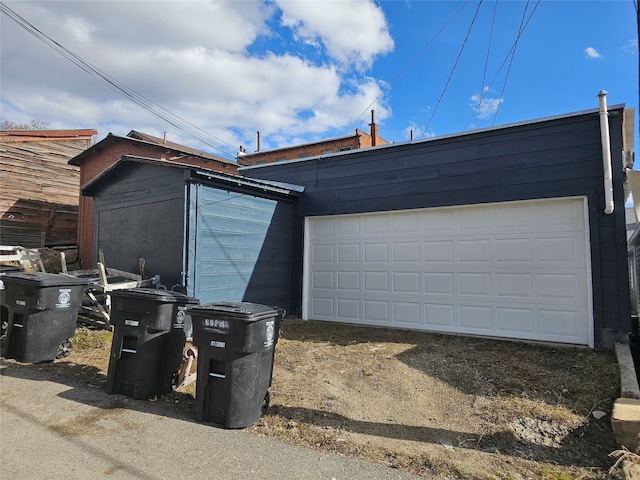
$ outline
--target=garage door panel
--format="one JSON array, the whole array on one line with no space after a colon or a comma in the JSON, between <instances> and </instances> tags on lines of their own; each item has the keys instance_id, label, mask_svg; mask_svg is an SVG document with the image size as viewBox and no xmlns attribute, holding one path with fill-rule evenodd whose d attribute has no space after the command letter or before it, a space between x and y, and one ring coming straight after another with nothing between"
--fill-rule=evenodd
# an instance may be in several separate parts
<instances>
[{"instance_id":1,"label":"garage door panel","mask_svg":"<svg viewBox=\"0 0 640 480\"><path fill-rule=\"evenodd\" d=\"M557 237L543 237L535 240L534 250L536 254L536 259L537 263L555 263L557 268L576 266L581 265L584 252L580 245L576 245L575 236L559 236ZM560 263L566 264L562 267Z\"/></svg>"},{"instance_id":2,"label":"garage door panel","mask_svg":"<svg viewBox=\"0 0 640 480\"><path fill-rule=\"evenodd\" d=\"M532 274L502 273L495 274L496 284L496 298L507 297L517 297L521 300L530 300L535 294L533 287L534 282Z\"/></svg>"},{"instance_id":3,"label":"garage door panel","mask_svg":"<svg viewBox=\"0 0 640 480\"><path fill-rule=\"evenodd\" d=\"M495 246L496 250L495 255L495 261L502 263L530 263L532 260L532 238L497 238L495 241Z\"/></svg>"},{"instance_id":4,"label":"garage door panel","mask_svg":"<svg viewBox=\"0 0 640 480\"><path fill-rule=\"evenodd\" d=\"M420 276L418 272L392 272L392 292L395 294L418 294L420 291Z\"/></svg>"},{"instance_id":5,"label":"garage door panel","mask_svg":"<svg viewBox=\"0 0 640 480\"><path fill-rule=\"evenodd\" d=\"M364 243L364 263L387 263L389 260L389 245L386 243Z\"/></svg>"},{"instance_id":6,"label":"garage door panel","mask_svg":"<svg viewBox=\"0 0 640 480\"><path fill-rule=\"evenodd\" d=\"M334 287L334 271L317 271L312 272L312 288L314 291L319 290L329 290L333 291Z\"/></svg>"},{"instance_id":7,"label":"garage door panel","mask_svg":"<svg viewBox=\"0 0 640 480\"><path fill-rule=\"evenodd\" d=\"M491 274L484 272L462 272L457 275L458 281L458 294L462 296L478 296L491 297Z\"/></svg>"},{"instance_id":8,"label":"garage door panel","mask_svg":"<svg viewBox=\"0 0 640 480\"><path fill-rule=\"evenodd\" d=\"M360 300L356 299L340 298L337 302L338 317L346 319L354 320L358 320L361 318L360 307Z\"/></svg>"},{"instance_id":9,"label":"garage door panel","mask_svg":"<svg viewBox=\"0 0 640 480\"><path fill-rule=\"evenodd\" d=\"M324 263L329 263L333 264L335 260L334 257L334 245L330 244L318 244L313 246L312 258L313 264Z\"/></svg>"},{"instance_id":10,"label":"garage door panel","mask_svg":"<svg viewBox=\"0 0 640 480\"><path fill-rule=\"evenodd\" d=\"M479 333L483 332L486 336L492 331L492 307L488 306L472 305L459 305L459 315L461 331L465 331Z\"/></svg>"},{"instance_id":11,"label":"garage door panel","mask_svg":"<svg viewBox=\"0 0 640 480\"><path fill-rule=\"evenodd\" d=\"M388 272L370 271L372 272L364 272L363 275L364 280L363 285L363 291L366 293L389 293L390 289L390 284L389 279L391 274Z\"/></svg>"},{"instance_id":12,"label":"garage door panel","mask_svg":"<svg viewBox=\"0 0 640 480\"><path fill-rule=\"evenodd\" d=\"M495 309L495 313L498 330L505 334L510 332L520 334L525 332L531 334L534 330L534 322L535 314L533 309L529 308L514 308L501 306L496 308Z\"/></svg>"},{"instance_id":13,"label":"garage door panel","mask_svg":"<svg viewBox=\"0 0 640 480\"><path fill-rule=\"evenodd\" d=\"M348 322L515 338L549 340L567 343L588 344L591 340L590 274L584 198L572 198L463 207L428 209L406 212L389 212L308 219L309 235L305 266L309 280L306 284L304 317Z\"/></svg>"},{"instance_id":14,"label":"garage door panel","mask_svg":"<svg viewBox=\"0 0 640 480\"><path fill-rule=\"evenodd\" d=\"M337 273L337 286L338 290L343 291L353 291L360 292L361 288L360 283L360 272L354 271L341 271Z\"/></svg>"},{"instance_id":15,"label":"garage door panel","mask_svg":"<svg viewBox=\"0 0 640 480\"><path fill-rule=\"evenodd\" d=\"M547 337L556 336L574 336L580 333L577 328L580 324L579 319L587 314L584 309L570 310L565 310L541 309L539 313L539 332Z\"/></svg>"},{"instance_id":16,"label":"garage door panel","mask_svg":"<svg viewBox=\"0 0 640 480\"><path fill-rule=\"evenodd\" d=\"M334 299L331 297L325 297L317 296L312 299L311 304L311 311L314 318L327 320L331 320L337 317L334 311Z\"/></svg>"},{"instance_id":17,"label":"garage door panel","mask_svg":"<svg viewBox=\"0 0 640 480\"><path fill-rule=\"evenodd\" d=\"M491 243L489 239L470 239L468 240L461 240L457 242L457 260L459 264L470 263L488 263L492 261L491 250Z\"/></svg>"},{"instance_id":18,"label":"garage door panel","mask_svg":"<svg viewBox=\"0 0 640 480\"><path fill-rule=\"evenodd\" d=\"M431 236L449 236L454 233L454 227L453 212L450 210L434 210L432 211L423 211L420 216L421 232L427 233Z\"/></svg>"},{"instance_id":19,"label":"garage door panel","mask_svg":"<svg viewBox=\"0 0 640 480\"><path fill-rule=\"evenodd\" d=\"M370 300L364 299L363 304L364 320L373 324L388 324L390 321L390 301Z\"/></svg>"},{"instance_id":20,"label":"garage door panel","mask_svg":"<svg viewBox=\"0 0 640 480\"><path fill-rule=\"evenodd\" d=\"M413 242L392 242L392 261L397 263L404 262L420 262L420 243L417 241Z\"/></svg>"},{"instance_id":21,"label":"garage door panel","mask_svg":"<svg viewBox=\"0 0 640 480\"><path fill-rule=\"evenodd\" d=\"M455 325L455 310L454 306L449 304L427 303L425 306L425 312L424 317L425 321L425 325L444 327L444 326L451 327Z\"/></svg>"},{"instance_id":22,"label":"garage door panel","mask_svg":"<svg viewBox=\"0 0 640 480\"><path fill-rule=\"evenodd\" d=\"M420 324L421 315L420 312L421 306L419 302L407 302L395 301L392 302L393 314L393 322L399 324L416 326Z\"/></svg>"},{"instance_id":23,"label":"garage door panel","mask_svg":"<svg viewBox=\"0 0 640 480\"><path fill-rule=\"evenodd\" d=\"M450 272L428 272L424 274L424 293L427 295L446 295L450 296L455 294L454 286L455 280L454 274Z\"/></svg>"},{"instance_id":24,"label":"garage door panel","mask_svg":"<svg viewBox=\"0 0 640 480\"><path fill-rule=\"evenodd\" d=\"M423 241L424 262L433 263L450 263L454 261L454 242L451 240L441 240L437 241Z\"/></svg>"}]
</instances>

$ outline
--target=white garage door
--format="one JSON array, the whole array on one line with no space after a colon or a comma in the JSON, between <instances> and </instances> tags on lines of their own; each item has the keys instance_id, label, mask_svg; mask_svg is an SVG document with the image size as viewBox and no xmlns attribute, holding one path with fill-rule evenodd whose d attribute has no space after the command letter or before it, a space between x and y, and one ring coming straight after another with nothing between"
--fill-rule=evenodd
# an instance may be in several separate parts
<instances>
[{"instance_id":1,"label":"white garage door","mask_svg":"<svg viewBox=\"0 0 640 480\"><path fill-rule=\"evenodd\" d=\"M303 318L422 330L592 345L591 277L588 232L586 228L586 198L568 198L354 215L306 218Z\"/></svg>"}]
</instances>

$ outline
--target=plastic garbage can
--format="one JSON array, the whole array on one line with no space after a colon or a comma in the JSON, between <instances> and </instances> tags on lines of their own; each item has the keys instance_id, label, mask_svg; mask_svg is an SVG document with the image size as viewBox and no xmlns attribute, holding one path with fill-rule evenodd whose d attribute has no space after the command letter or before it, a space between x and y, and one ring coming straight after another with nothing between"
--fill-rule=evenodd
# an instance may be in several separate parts
<instances>
[{"instance_id":1,"label":"plastic garbage can","mask_svg":"<svg viewBox=\"0 0 640 480\"><path fill-rule=\"evenodd\" d=\"M185 319L187 306L197 304L198 300L178 292L158 289L142 288L134 288L111 291L111 324L114 328L107 378L106 393L119 393L138 399L147 399L162 395L170 391L177 383L178 373L185 344Z\"/></svg>"},{"instance_id":2,"label":"plastic garbage can","mask_svg":"<svg viewBox=\"0 0 640 480\"><path fill-rule=\"evenodd\" d=\"M8 316L6 330L6 337L2 347L2 353L5 358L12 358L24 363L35 363L54 360L68 356L71 349L70 339L75 335L77 316L87 282L79 278L65 275L40 272L18 272L3 275L4 294Z\"/></svg>"},{"instance_id":3,"label":"plastic garbage can","mask_svg":"<svg viewBox=\"0 0 640 480\"><path fill-rule=\"evenodd\" d=\"M269 406L269 387L271 387L275 348L279 335L280 321L285 311L276 307L246 302L215 302L201 305L187 309L193 324L193 342L198 348L198 358L196 384L196 419L200 421L211 421L229 428L244 428L256 422Z\"/></svg>"},{"instance_id":4,"label":"plastic garbage can","mask_svg":"<svg viewBox=\"0 0 640 480\"><path fill-rule=\"evenodd\" d=\"M7 329L8 323L9 314L8 307L6 300L5 289L3 279L4 275L11 273L16 273L24 271L24 267L20 266L0 264L0 321L1 327L0 336L4 337Z\"/></svg>"}]
</instances>

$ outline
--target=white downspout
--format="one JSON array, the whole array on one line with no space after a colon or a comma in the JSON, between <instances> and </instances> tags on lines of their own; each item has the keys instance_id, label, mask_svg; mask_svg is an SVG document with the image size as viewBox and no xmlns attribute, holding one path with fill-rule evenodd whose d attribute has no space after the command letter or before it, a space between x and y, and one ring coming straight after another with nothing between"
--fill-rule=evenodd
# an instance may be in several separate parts
<instances>
[{"instance_id":1,"label":"white downspout","mask_svg":"<svg viewBox=\"0 0 640 480\"><path fill-rule=\"evenodd\" d=\"M604 213L608 215L612 214L614 210L612 173L611 154L607 105L606 99L607 91L602 90L598 93L599 103L599 109L601 133L602 156L604 175L604 184L605 206Z\"/></svg>"}]
</instances>

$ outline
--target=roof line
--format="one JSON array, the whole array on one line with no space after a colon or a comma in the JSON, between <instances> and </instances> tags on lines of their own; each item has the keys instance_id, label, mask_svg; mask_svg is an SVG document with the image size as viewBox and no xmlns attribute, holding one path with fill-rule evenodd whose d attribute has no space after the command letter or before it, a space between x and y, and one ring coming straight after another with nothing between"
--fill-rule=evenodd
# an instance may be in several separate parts
<instances>
[{"instance_id":1,"label":"roof line","mask_svg":"<svg viewBox=\"0 0 640 480\"><path fill-rule=\"evenodd\" d=\"M394 143L390 143L361 149L339 152L335 152L280 162L273 162L256 165L238 166L238 171L260 168L268 168L275 165L279 165L309 161L341 155L355 155L360 154L365 151L369 152L375 150L397 147L403 145L412 145L478 134L488 132L528 125L532 125L549 121L564 119L591 114L595 114L599 113L599 108L585 110L574 112L567 114L562 114L524 121L472 130L448 134L421 139ZM625 104L618 104L608 107L609 111L616 110L623 110L626 108Z\"/></svg>"}]
</instances>

